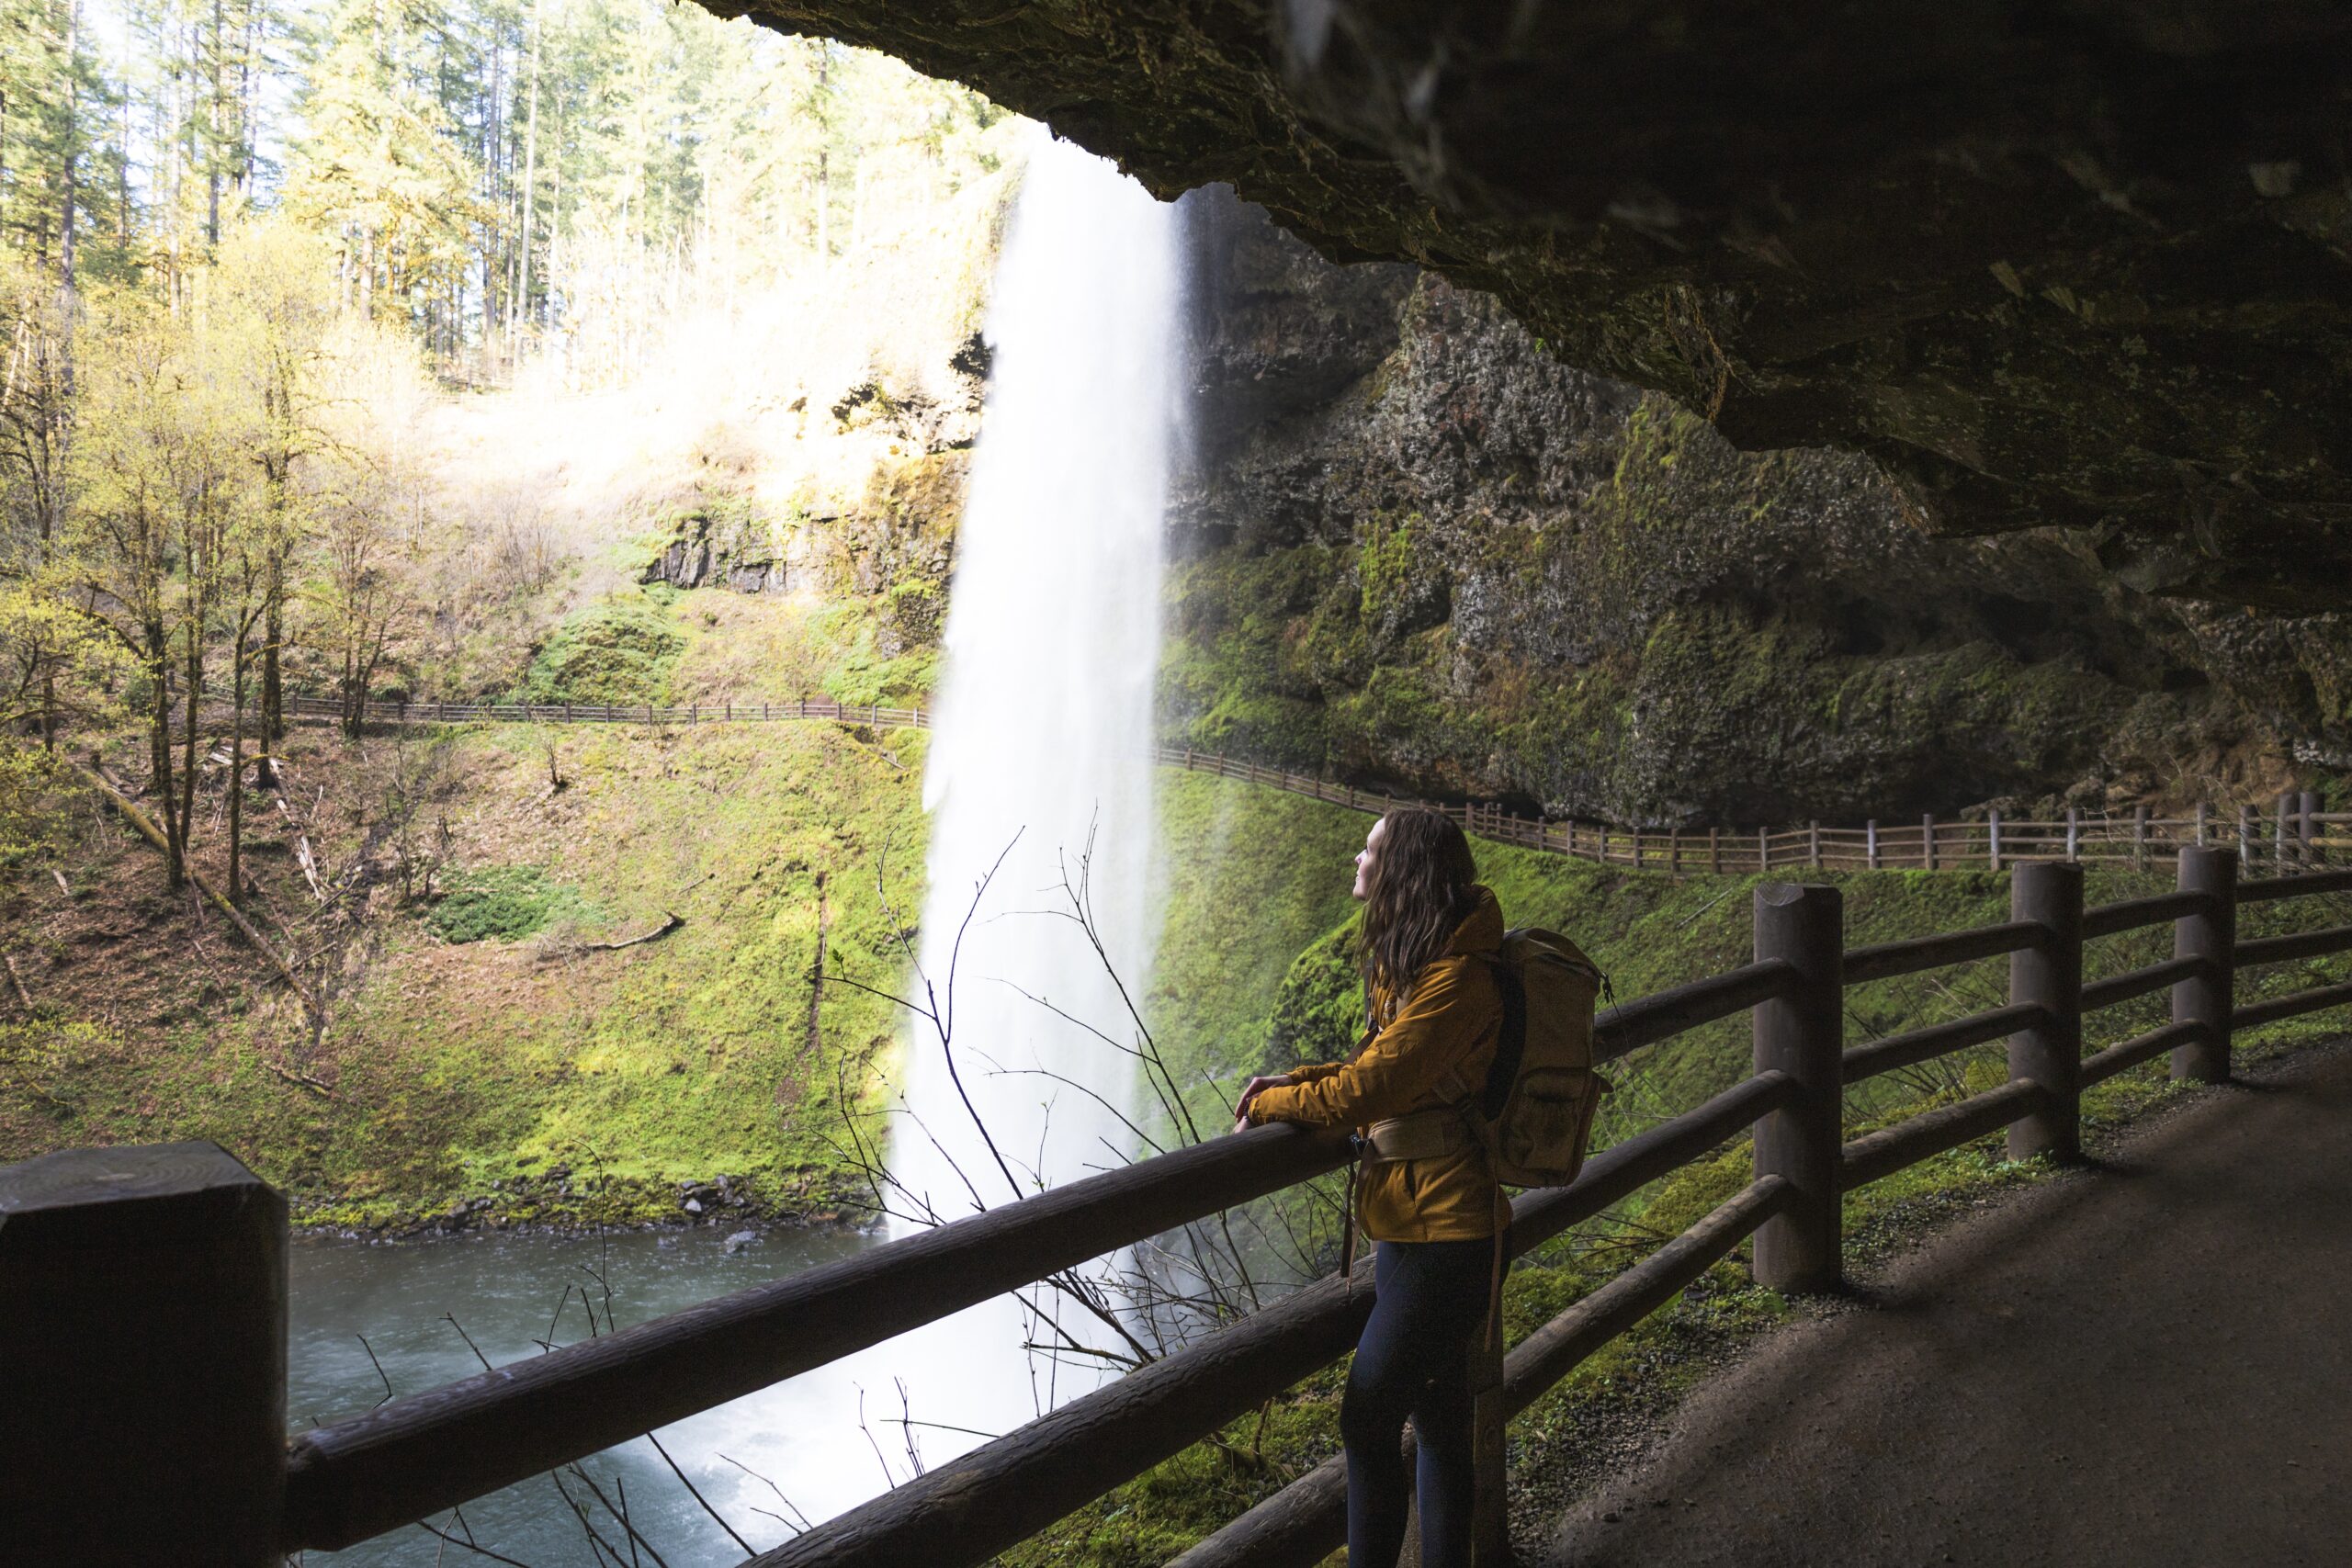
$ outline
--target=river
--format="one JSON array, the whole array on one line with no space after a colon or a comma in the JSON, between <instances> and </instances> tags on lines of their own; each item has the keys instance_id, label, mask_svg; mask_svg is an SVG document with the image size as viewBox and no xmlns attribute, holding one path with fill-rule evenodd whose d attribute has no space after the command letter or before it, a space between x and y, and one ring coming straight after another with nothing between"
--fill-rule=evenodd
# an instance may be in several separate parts
<instances>
[{"instance_id":1,"label":"river","mask_svg":"<svg viewBox=\"0 0 2352 1568\"><path fill-rule=\"evenodd\" d=\"M613 1321L622 1327L876 1246L872 1238L840 1232L775 1230L729 1256L718 1231L616 1234L609 1237L490 1236L374 1246L330 1241L299 1242L291 1250L288 1422L292 1430L363 1413L384 1398L386 1379L397 1393L415 1393L481 1370L458 1326L494 1366L540 1354L539 1339L566 1344L589 1336L583 1290L603 1323L607 1283ZM744 1541L763 1550L786 1539L793 1508L819 1520L883 1489L887 1455L891 1479L903 1480L910 1468L885 1345L660 1430L660 1442ZM743 1554L688 1494L647 1440L639 1439L587 1461L586 1470L616 1507L624 1486L630 1519L673 1568L736 1562ZM553 1481L542 1475L466 1506L465 1519L477 1541L532 1568L594 1562L594 1551ZM442 1543L412 1527L337 1553L308 1553L306 1563L369 1568L491 1561ZM565 1481L607 1538L628 1555L618 1528L582 1485ZM773 1481L789 1506L749 1472Z\"/></svg>"}]
</instances>

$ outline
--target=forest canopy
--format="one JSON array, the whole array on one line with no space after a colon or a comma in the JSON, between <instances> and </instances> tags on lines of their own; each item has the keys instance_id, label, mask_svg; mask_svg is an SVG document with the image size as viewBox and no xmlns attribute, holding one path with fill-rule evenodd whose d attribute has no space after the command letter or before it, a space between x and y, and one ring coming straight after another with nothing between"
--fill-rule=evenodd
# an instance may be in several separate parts
<instances>
[{"instance_id":1,"label":"forest canopy","mask_svg":"<svg viewBox=\"0 0 2352 1568\"><path fill-rule=\"evenodd\" d=\"M342 699L350 727L390 660L413 682L453 666L467 629L547 585L561 566L527 497L452 494L427 437L435 412L522 397L542 404L627 388L717 342L743 355L797 328L785 316L851 288L860 263L998 172L1007 118L978 95L831 40L781 37L659 0L0 0L0 320L9 360L0 389L0 852L26 840L40 778L78 733L144 732L145 794L161 819L173 886L184 878L203 767L266 780L292 669ZM228 887L238 889L235 788L227 791Z\"/></svg>"}]
</instances>

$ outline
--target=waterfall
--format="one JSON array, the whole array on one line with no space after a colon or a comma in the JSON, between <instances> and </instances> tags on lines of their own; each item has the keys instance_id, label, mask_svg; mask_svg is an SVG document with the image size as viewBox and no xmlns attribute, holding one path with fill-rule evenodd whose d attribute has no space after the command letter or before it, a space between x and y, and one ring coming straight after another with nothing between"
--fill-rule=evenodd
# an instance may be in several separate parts
<instances>
[{"instance_id":1,"label":"waterfall","mask_svg":"<svg viewBox=\"0 0 2352 1568\"><path fill-rule=\"evenodd\" d=\"M949 1030L945 1049L927 1021L910 1022L902 1111L891 1130L891 1172L944 1220L1082 1177L1134 1154L1136 1076L1133 1059L1091 1032L1125 1043L1134 1037L1119 987L1140 1001L1156 931L1148 881L1155 859L1151 761L1163 519L1176 387L1170 363L1178 276L1171 210L1103 161L1041 133L1034 144L988 310L991 380L959 540L924 791L933 823L919 963ZM1021 1352L1023 1337L1044 1337L1010 1301L976 1308L922 1340L947 1355L916 1353L910 1392L918 1418L1002 1431L1099 1377ZM1083 859L1093 920L1117 979L1067 910ZM1097 1343L1104 1330L1044 1291L1037 1299L1080 1342Z\"/></svg>"}]
</instances>

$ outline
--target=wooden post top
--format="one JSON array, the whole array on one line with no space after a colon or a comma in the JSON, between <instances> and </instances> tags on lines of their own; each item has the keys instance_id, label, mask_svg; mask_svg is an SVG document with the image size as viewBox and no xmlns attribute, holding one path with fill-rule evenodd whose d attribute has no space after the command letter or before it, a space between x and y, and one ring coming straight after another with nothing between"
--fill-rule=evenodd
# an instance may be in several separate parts
<instances>
[{"instance_id":1,"label":"wooden post top","mask_svg":"<svg viewBox=\"0 0 2352 1568\"><path fill-rule=\"evenodd\" d=\"M267 1191L268 1185L226 1150L210 1141L65 1150L0 1168L0 1228L13 1219L130 1201L184 1197L226 1188Z\"/></svg>"}]
</instances>

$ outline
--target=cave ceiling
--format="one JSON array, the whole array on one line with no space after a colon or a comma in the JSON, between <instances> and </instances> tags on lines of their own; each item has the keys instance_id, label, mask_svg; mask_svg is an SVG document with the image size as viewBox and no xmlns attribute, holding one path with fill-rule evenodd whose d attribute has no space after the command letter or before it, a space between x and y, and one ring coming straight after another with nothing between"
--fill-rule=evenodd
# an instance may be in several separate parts
<instances>
[{"instance_id":1,"label":"cave ceiling","mask_svg":"<svg viewBox=\"0 0 2352 1568\"><path fill-rule=\"evenodd\" d=\"M973 87L1120 164L1163 196L1224 181L1333 258L1408 260L1498 297L1569 364L1675 395L1745 448L1829 445L1869 453L1891 477L1917 526L1958 536L2057 525L2086 531L2109 567L2139 590L2292 614L2352 606L2352 7L2335 0L1940 0L1938 5L1645 0L1467 5L1250 0L707 0L715 9L884 51Z\"/></svg>"}]
</instances>

